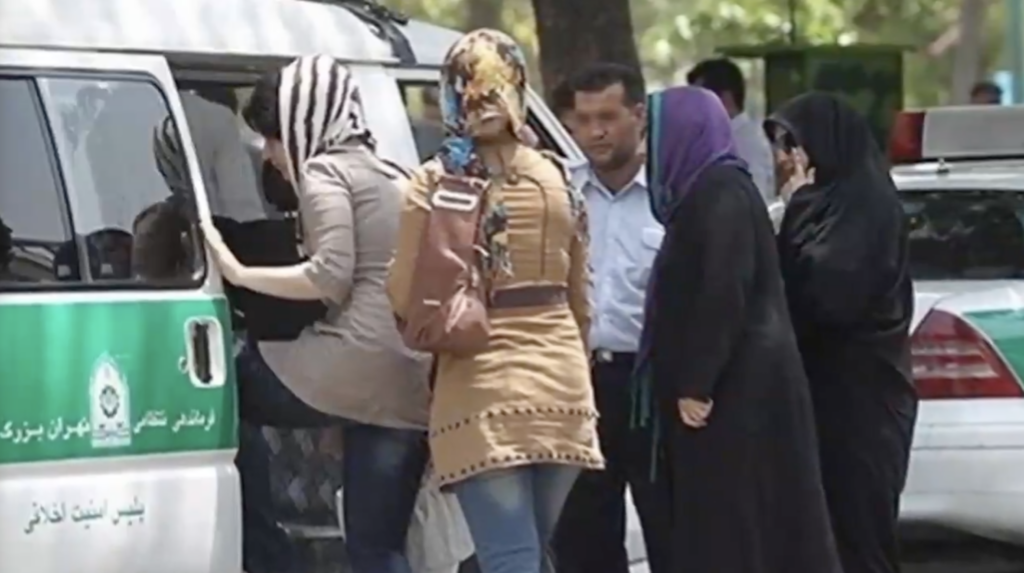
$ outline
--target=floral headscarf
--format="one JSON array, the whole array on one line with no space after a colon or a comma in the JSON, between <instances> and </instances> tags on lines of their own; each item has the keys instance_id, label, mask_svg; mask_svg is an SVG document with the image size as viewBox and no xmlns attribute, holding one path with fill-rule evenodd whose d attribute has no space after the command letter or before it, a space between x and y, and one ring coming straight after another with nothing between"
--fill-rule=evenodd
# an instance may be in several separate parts
<instances>
[{"instance_id":1,"label":"floral headscarf","mask_svg":"<svg viewBox=\"0 0 1024 573\"><path fill-rule=\"evenodd\" d=\"M481 29L466 34L451 47L445 58L440 83L441 112L447 136L438 153L438 157L447 173L488 180L490 174L477 150L476 129L483 120L496 116L505 118L512 133L524 143L528 141L526 122L526 68L523 53L513 39L498 30ZM483 217L483 230L488 250L487 267L490 272L511 275L511 264L507 247L508 221L499 186L493 186L488 194L486 211Z\"/></svg>"}]
</instances>

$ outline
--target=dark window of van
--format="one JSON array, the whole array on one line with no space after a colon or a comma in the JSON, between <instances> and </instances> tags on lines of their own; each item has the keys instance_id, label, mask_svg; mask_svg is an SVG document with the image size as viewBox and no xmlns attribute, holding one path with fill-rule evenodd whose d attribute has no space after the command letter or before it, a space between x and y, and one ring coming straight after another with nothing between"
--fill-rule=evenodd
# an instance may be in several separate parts
<instances>
[{"instance_id":1,"label":"dark window of van","mask_svg":"<svg viewBox=\"0 0 1024 573\"><path fill-rule=\"evenodd\" d=\"M80 77L48 77L37 80L46 105L58 153L66 177L75 232L84 238L82 252L86 253L92 282L171 287L195 284L204 277L203 250L196 227L194 192L181 142L166 100L154 83L129 78L103 79Z\"/></svg>"},{"instance_id":2,"label":"dark window of van","mask_svg":"<svg viewBox=\"0 0 1024 573\"><path fill-rule=\"evenodd\" d=\"M75 246L69 227L61 188L36 89L31 80L22 78L0 77L0 289L50 283L78 273Z\"/></svg>"}]
</instances>

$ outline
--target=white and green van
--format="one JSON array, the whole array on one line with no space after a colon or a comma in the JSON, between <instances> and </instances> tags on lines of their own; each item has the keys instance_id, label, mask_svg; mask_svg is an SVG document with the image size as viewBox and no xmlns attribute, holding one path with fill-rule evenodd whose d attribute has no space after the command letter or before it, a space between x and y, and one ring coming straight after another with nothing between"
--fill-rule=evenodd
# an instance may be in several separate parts
<instances>
[{"instance_id":1,"label":"white and green van","mask_svg":"<svg viewBox=\"0 0 1024 573\"><path fill-rule=\"evenodd\" d=\"M188 271L166 280L136 278L126 268L131 257L133 221L146 208L171 196L153 161L152 129L170 115L178 126L191 166L194 210L210 215L177 89L214 86L245 90L263 72L304 54L325 53L350 63L367 102L368 119L384 157L411 167L432 151L416 144L415 132L429 119L420 115L418 92L436 83L439 65L458 32L400 18L368 2L273 0L0 0L0 535L0 573L238 573L241 569L240 484L233 464L237 424L229 306L215 268L209 267L197 232L191 233ZM574 161L580 152L538 97L530 94L531 123L544 145Z\"/></svg>"}]
</instances>

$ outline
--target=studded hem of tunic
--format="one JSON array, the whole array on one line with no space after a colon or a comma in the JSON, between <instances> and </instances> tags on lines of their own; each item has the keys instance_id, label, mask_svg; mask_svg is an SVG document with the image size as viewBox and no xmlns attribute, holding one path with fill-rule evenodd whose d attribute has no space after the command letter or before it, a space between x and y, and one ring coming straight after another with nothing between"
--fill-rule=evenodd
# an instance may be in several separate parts
<instances>
[{"instance_id":1,"label":"studded hem of tunic","mask_svg":"<svg viewBox=\"0 0 1024 573\"><path fill-rule=\"evenodd\" d=\"M473 477L484 472L527 465L549 463L575 466L587 469L604 469L604 460L598 443L596 427L597 411L586 408L542 407L506 407L489 410L432 428L430 440L434 464L434 480L442 487Z\"/></svg>"}]
</instances>

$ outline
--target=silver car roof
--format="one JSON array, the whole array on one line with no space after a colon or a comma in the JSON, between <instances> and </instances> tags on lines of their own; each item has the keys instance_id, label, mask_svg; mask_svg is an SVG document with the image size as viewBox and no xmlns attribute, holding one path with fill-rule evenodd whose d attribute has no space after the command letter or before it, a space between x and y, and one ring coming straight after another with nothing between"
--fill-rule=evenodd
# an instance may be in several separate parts
<instances>
[{"instance_id":1,"label":"silver car roof","mask_svg":"<svg viewBox=\"0 0 1024 573\"><path fill-rule=\"evenodd\" d=\"M933 163L899 166L892 170L893 179L901 192L981 189L996 191L1024 191L1024 161L1008 160L940 164Z\"/></svg>"}]
</instances>

